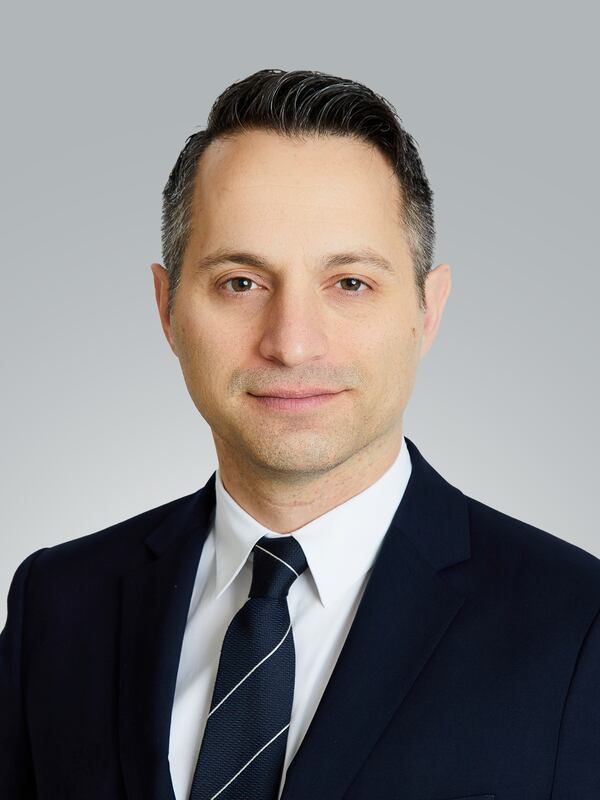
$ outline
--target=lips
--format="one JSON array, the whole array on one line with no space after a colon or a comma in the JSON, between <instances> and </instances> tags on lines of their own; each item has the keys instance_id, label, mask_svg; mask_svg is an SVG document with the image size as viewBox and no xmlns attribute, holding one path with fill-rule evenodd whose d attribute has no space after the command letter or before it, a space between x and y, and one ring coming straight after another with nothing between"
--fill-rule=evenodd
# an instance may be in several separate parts
<instances>
[{"instance_id":1,"label":"lips","mask_svg":"<svg viewBox=\"0 0 600 800\"><path fill-rule=\"evenodd\" d=\"M330 390L324 391L320 389L321 394L313 395L293 396L291 397L267 395L248 395L255 398L256 402L271 411L290 412L298 412L315 410L331 403L335 403L336 399L342 395L344 391L331 392ZM283 390L271 390L280 392Z\"/></svg>"},{"instance_id":2,"label":"lips","mask_svg":"<svg viewBox=\"0 0 600 800\"><path fill-rule=\"evenodd\" d=\"M302 388L296 388L274 389L258 393L250 393L260 397L269 397L291 399L298 399L330 394L336 394L343 390L320 387L304 387Z\"/></svg>"}]
</instances>

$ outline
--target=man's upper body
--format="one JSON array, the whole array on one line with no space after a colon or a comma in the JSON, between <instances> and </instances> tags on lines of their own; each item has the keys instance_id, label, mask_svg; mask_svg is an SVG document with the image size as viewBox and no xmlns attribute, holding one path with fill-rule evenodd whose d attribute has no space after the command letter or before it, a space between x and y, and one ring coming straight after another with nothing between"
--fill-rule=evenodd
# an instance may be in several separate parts
<instances>
[{"instance_id":1,"label":"man's upper body","mask_svg":"<svg viewBox=\"0 0 600 800\"><path fill-rule=\"evenodd\" d=\"M320 555L309 524L305 541L311 572L289 602L298 627L299 685L281 800L446 800L471 797L504 800L592 800L600 795L600 561L579 548L478 502L445 481L427 462L411 440L405 438L404 454L371 489L336 509L331 518L340 561ZM19 567L10 588L7 625L0 638L0 796L18 800L171 800L184 798L206 713L206 695L218 658L217 645L226 615L212 605L219 584L233 614L248 587L243 554L264 529L227 511L214 472L201 490L96 533L32 553ZM321 625L327 618L316 584L332 596L340 585L334 570L358 572L373 559L369 572L338 599L340 615L328 632ZM213 536L229 532L225 519L236 520L237 535L218 568ZM334 524L355 507L362 529L349 523L347 541ZM402 496L389 521L392 496ZM405 487L406 455L410 455L410 476ZM365 548L355 563L353 549Z\"/></svg>"},{"instance_id":2,"label":"man's upper body","mask_svg":"<svg viewBox=\"0 0 600 800\"><path fill-rule=\"evenodd\" d=\"M310 71L263 70L229 87L214 103L206 129L188 137L163 192L163 265L151 264L161 327L180 364L190 397L214 436L221 488L245 515L228 542L237 552L225 572L238 577L218 596L212 591L224 578L211 533L217 501L214 473L202 489L89 536L32 553L18 568L10 587L8 620L0 643L0 795L16 800L175 800L185 796L224 625L244 599L249 566L243 558L259 532L310 539L308 566L288 599L300 631L299 691L290 727L285 775L273 771L255 794L272 799L283 781L281 800L457 800L591 800L600 796L600 561L582 550L465 496L431 467L403 432L403 418L421 361L434 341L450 289L449 264L432 265L434 234L432 194L413 139L381 97L355 81ZM360 568L319 649L329 569ZM330 532L328 522L344 518L356 505L363 509L346 537ZM337 543L338 564L322 553ZM290 698L289 668L281 683Z\"/></svg>"}]
</instances>

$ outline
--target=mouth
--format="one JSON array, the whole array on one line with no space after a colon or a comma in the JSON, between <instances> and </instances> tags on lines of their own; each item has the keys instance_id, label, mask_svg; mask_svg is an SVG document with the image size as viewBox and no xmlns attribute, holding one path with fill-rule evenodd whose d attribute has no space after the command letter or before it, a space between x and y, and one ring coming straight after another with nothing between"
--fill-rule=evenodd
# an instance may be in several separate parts
<instances>
[{"instance_id":1,"label":"mouth","mask_svg":"<svg viewBox=\"0 0 600 800\"><path fill-rule=\"evenodd\" d=\"M305 390L277 390L277 394L270 395L262 394L261 395L249 393L250 396L263 406L272 410L291 411L296 411L309 410L321 407L332 402L337 398L344 394L346 390L334 391L322 389L323 390ZM307 394L308 391L312 393Z\"/></svg>"}]
</instances>

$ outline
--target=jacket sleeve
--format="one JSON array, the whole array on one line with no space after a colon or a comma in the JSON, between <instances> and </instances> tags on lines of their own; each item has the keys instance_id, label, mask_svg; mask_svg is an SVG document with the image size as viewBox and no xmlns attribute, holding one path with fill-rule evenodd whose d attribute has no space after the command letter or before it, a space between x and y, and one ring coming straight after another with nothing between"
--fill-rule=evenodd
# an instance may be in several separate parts
<instances>
[{"instance_id":1,"label":"jacket sleeve","mask_svg":"<svg viewBox=\"0 0 600 800\"><path fill-rule=\"evenodd\" d=\"M600 611L594 618L581 647L564 706L559 738L551 800L567 800L600 798Z\"/></svg>"},{"instance_id":2,"label":"jacket sleeve","mask_svg":"<svg viewBox=\"0 0 600 800\"><path fill-rule=\"evenodd\" d=\"M36 792L34 772L30 742L28 735L24 702L24 689L22 679L23 666L22 659L22 644L27 582L31 566L38 554L48 548L42 548L28 556L18 567L11 582L7 599L7 618L5 626L0 635L0 797L15 800L35 800Z\"/></svg>"}]
</instances>

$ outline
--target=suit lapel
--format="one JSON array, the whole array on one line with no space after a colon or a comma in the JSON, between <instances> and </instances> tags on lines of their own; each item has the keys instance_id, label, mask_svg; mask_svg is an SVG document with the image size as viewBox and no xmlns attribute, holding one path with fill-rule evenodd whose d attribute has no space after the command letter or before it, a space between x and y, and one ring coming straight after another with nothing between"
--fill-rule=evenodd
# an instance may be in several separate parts
<instances>
[{"instance_id":1,"label":"suit lapel","mask_svg":"<svg viewBox=\"0 0 600 800\"><path fill-rule=\"evenodd\" d=\"M213 473L204 487L197 492L182 499L145 541L147 549L143 563L122 578L122 607L119 688L119 741L127 795L130 800L174 800L168 757L171 714L182 642L196 573L203 545L212 523L212 513L215 502Z\"/></svg>"},{"instance_id":2,"label":"suit lapel","mask_svg":"<svg viewBox=\"0 0 600 800\"><path fill-rule=\"evenodd\" d=\"M306 734L288 769L281 800L305 800L316 797L340 800L352 780L458 613L465 599L437 574L438 570L470 558L467 508L464 495L445 481L423 458L413 443L407 440L412 463L412 472L401 502L384 539L356 615L330 679Z\"/></svg>"}]
</instances>

